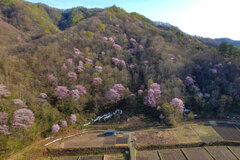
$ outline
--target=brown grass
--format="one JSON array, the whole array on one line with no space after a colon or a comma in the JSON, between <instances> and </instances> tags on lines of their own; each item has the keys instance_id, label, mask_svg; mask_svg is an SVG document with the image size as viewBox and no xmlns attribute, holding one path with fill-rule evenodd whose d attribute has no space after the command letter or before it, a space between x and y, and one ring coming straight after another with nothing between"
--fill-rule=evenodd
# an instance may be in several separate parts
<instances>
[{"instance_id":1,"label":"brown grass","mask_svg":"<svg viewBox=\"0 0 240 160\"><path fill-rule=\"evenodd\" d=\"M188 157L189 158L195 160L213 160L213 159L209 153L203 148L186 148L188 149L184 149L184 151Z\"/></svg>"},{"instance_id":2,"label":"brown grass","mask_svg":"<svg viewBox=\"0 0 240 160\"><path fill-rule=\"evenodd\" d=\"M124 160L124 156L121 154L113 154L115 155L111 154L109 155L104 155L104 160Z\"/></svg>"},{"instance_id":3,"label":"brown grass","mask_svg":"<svg viewBox=\"0 0 240 160\"><path fill-rule=\"evenodd\" d=\"M169 144L176 144L178 143L177 139L175 135L175 132L171 130L166 130L162 131L158 131L142 132L138 132L134 134L134 137L137 141L134 143L138 146L146 145L150 145Z\"/></svg>"},{"instance_id":4,"label":"brown grass","mask_svg":"<svg viewBox=\"0 0 240 160\"><path fill-rule=\"evenodd\" d=\"M165 160L186 160L186 159L183 154L180 150L162 150L160 151L159 151L161 155L161 157Z\"/></svg>"},{"instance_id":5,"label":"brown grass","mask_svg":"<svg viewBox=\"0 0 240 160\"><path fill-rule=\"evenodd\" d=\"M196 143L201 142L201 139L200 138L194 130L190 127L185 127L177 129L175 131L176 138L177 136L178 143L182 144L187 143Z\"/></svg>"},{"instance_id":6,"label":"brown grass","mask_svg":"<svg viewBox=\"0 0 240 160\"><path fill-rule=\"evenodd\" d=\"M236 147L230 146L232 147L228 147L239 157L240 157L240 147Z\"/></svg>"},{"instance_id":7,"label":"brown grass","mask_svg":"<svg viewBox=\"0 0 240 160\"><path fill-rule=\"evenodd\" d=\"M92 147L100 147L111 146L115 146L116 142L116 136L104 136L104 132L87 132L87 133L67 139L64 140L53 144L48 147L55 148L75 148Z\"/></svg>"},{"instance_id":8,"label":"brown grass","mask_svg":"<svg viewBox=\"0 0 240 160\"><path fill-rule=\"evenodd\" d=\"M159 160L158 154L157 151L149 152L151 151L147 152L137 152L137 154L136 159L139 160Z\"/></svg>"}]
</instances>

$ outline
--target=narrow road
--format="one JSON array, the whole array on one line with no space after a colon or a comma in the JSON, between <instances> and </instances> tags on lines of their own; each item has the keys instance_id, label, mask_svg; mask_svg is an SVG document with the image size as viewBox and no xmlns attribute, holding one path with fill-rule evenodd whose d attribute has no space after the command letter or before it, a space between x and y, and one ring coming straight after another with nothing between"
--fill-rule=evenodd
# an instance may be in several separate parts
<instances>
[{"instance_id":1,"label":"narrow road","mask_svg":"<svg viewBox=\"0 0 240 160\"><path fill-rule=\"evenodd\" d=\"M135 160L135 156L133 148L133 143L132 134L130 131L129 135L130 139L130 148L129 146L130 150L130 156L131 160Z\"/></svg>"}]
</instances>

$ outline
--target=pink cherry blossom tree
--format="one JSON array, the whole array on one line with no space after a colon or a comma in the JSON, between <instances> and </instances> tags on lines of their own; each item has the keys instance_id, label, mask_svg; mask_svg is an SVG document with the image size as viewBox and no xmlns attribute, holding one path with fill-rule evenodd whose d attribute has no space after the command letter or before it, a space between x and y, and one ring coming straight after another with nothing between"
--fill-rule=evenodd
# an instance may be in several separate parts
<instances>
[{"instance_id":1,"label":"pink cherry blossom tree","mask_svg":"<svg viewBox=\"0 0 240 160\"><path fill-rule=\"evenodd\" d=\"M138 95L141 96L143 94L143 90L139 89L138 91Z\"/></svg>"},{"instance_id":2,"label":"pink cherry blossom tree","mask_svg":"<svg viewBox=\"0 0 240 160\"><path fill-rule=\"evenodd\" d=\"M123 48L118 44L114 43L113 46L113 47L115 50L119 50Z\"/></svg>"},{"instance_id":3,"label":"pink cherry blossom tree","mask_svg":"<svg viewBox=\"0 0 240 160\"><path fill-rule=\"evenodd\" d=\"M55 89L55 94L59 100L60 99L66 98L70 96L70 92L66 86L57 86Z\"/></svg>"},{"instance_id":4,"label":"pink cherry blossom tree","mask_svg":"<svg viewBox=\"0 0 240 160\"><path fill-rule=\"evenodd\" d=\"M82 96L86 94L87 94L86 88L82 85L78 85L74 87L79 91L79 95Z\"/></svg>"},{"instance_id":5,"label":"pink cherry blossom tree","mask_svg":"<svg viewBox=\"0 0 240 160\"><path fill-rule=\"evenodd\" d=\"M191 78L193 77L188 76L186 77L184 82L185 86L190 86L194 84L196 82Z\"/></svg>"},{"instance_id":6,"label":"pink cherry blossom tree","mask_svg":"<svg viewBox=\"0 0 240 160\"><path fill-rule=\"evenodd\" d=\"M77 56L81 55L81 53L79 49L75 48L74 49L74 55Z\"/></svg>"},{"instance_id":7,"label":"pink cherry blossom tree","mask_svg":"<svg viewBox=\"0 0 240 160\"><path fill-rule=\"evenodd\" d=\"M178 98L176 98L172 99L172 101L170 103L171 106L176 107L179 112L182 113L184 112L184 104L182 100Z\"/></svg>"},{"instance_id":8,"label":"pink cherry blossom tree","mask_svg":"<svg viewBox=\"0 0 240 160\"><path fill-rule=\"evenodd\" d=\"M61 121L61 127L67 127L67 122L68 121L65 120Z\"/></svg>"},{"instance_id":9,"label":"pink cherry blossom tree","mask_svg":"<svg viewBox=\"0 0 240 160\"><path fill-rule=\"evenodd\" d=\"M20 99L13 99L13 103L16 105L18 105L23 108L27 108L26 103Z\"/></svg>"},{"instance_id":10,"label":"pink cherry blossom tree","mask_svg":"<svg viewBox=\"0 0 240 160\"><path fill-rule=\"evenodd\" d=\"M121 69L122 69L126 68L126 64L124 60L121 60L117 58L114 57L113 56L112 61L115 65Z\"/></svg>"},{"instance_id":11,"label":"pink cherry blossom tree","mask_svg":"<svg viewBox=\"0 0 240 160\"><path fill-rule=\"evenodd\" d=\"M0 125L7 125L8 123L8 113L2 112L0 112Z\"/></svg>"},{"instance_id":12,"label":"pink cherry blossom tree","mask_svg":"<svg viewBox=\"0 0 240 160\"><path fill-rule=\"evenodd\" d=\"M111 89L113 89L117 91L120 95L123 95L126 89L125 88L122 84L114 84Z\"/></svg>"},{"instance_id":13,"label":"pink cherry blossom tree","mask_svg":"<svg viewBox=\"0 0 240 160\"><path fill-rule=\"evenodd\" d=\"M33 112L31 110L27 109L23 108L25 109L19 109L14 112L13 123L14 124L12 124L14 128L21 128L26 129L32 126L32 122L33 123L35 118Z\"/></svg>"},{"instance_id":14,"label":"pink cherry blossom tree","mask_svg":"<svg viewBox=\"0 0 240 160\"><path fill-rule=\"evenodd\" d=\"M99 77L95 77L97 78L94 78L92 83L93 83L94 86L101 86L102 84L102 79Z\"/></svg>"},{"instance_id":15,"label":"pink cherry blossom tree","mask_svg":"<svg viewBox=\"0 0 240 160\"><path fill-rule=\"evenodd\" d=\"M10 96L11 94L8 90L6 86L2 84L0 84L0 98L3 97L5 98Z\"/></svg>"},{"instance_id":16,"label":"pink cherry blossom tree","mask_svg":"<svg viewBox=\"0 0 240 160\"><path fill-rule=\"evenodd\" d=\"M43 99L47 99L48 97L46 93L40 93L39 97Z\"/></svg>"},{"instance_id":17,"label":"pink cherry blossom tree","mask_svg":"<svg viewBox=\"0 0 240 160\"><path fill-rule=\"evenodd\" d=\"M51 129L52 131L52 133L56 133L59 132L60 128L61 127L57 124L54 124Z\"/></svg>"},{"instance_id":18,"label":"pink cherry blossom tree","mask_svg":"<svg viewBox=\"0 0 240 160\"><path fill-rule=\"evenodd\" d=\"M156 83L153 83L150 87L148 91L148 95L144 98L144 104L152 107L156 107L157 104L159 99L160 99L161 95L160 85Z\"/></svg>"},{"instance_id":19,"label":"pink cherry blossom tree","mask_svg":"<svg viewBox=\"0 0 240 160\"><path fill-rule=\"evenodd\" d=\"M84 71L84 66L82 61L79 61L79 63L77 67L77 69L78 73L80 73Z\"/></svg>"},{"instance_id":20,"label":"pink cherry blossom tree","mask_svg":"<svg viewBox=\"0 0 240 160\"><path fill-rule=\"evenodd\" d=\"M115 42L113 38L114 37L109 37L109 41L110 41L114 43Z\"/></svg>"},{"instance_id":21,"label":"pink cherry blossom tree","mask_svg":"<svg viewBox=\"0 0 240 160\"><path fill-rule=\"evenodd\" d=\"M95 71L99 73L103 72L102 71L102 67L100 66L95 66Z\"/></svg>"},{"instance_id":22,"label":"pink cherry blossom tree","mask_svg":"<svg viewBox=\"0 0 240 160\"><path fill-rule=\"evenodd\" d=\"M80 94L78 90L76 89L75 89L71 91L71 95L73 99L77 99L76 100L80 98Z\"/></svg>"},{"instance_id":23,"label":"pink cherry blossom tree","mask_svg":"<svg viewBox=\"0 0 240 160\"><path fill-rule=\"evenodd\" d=\"M57 80L55 76L52 74L51 73L48 77L48 82L49 80L50 84L55 86L57 84Z\"/></svg>"},{"instance_id":24,"label":"pink cherry blossom tree","mask_svg":"<svg viewBox=\"0 0 240 160\"><path fill-rule=\"evenodd\" d=\"M93 64L93 61L91 59L87 58L85 58L86 62L91 65Z\"/></svg>"},{"instance_id":25,"label":"pink cherry blossom tree","mask_svg":"<svg viewBox=\"0 0 240 160\"><path fill-rule=\"evenodd\" d=\"M7 125L0 125L0 133L4 134L5 135L9 135L10 134L9 130L9 126Z\"/></svg>"},{"instance_id":26,"label":"pink cherry blossom tree","mask_svg":"<svg viewBox=\"0 0 240 160\"><path fill-rule=\"evenodd\" d=\"M67 70L67 65L64 63L62 66L63 71L64 70Z\"/></svg>"},{"instance_id":27,"label":"pink cherry blossom tree","mask_svg":"<svg viewBox=\"0 0 240 160\"><path fill-rule=\"evenodd\" d=\"M69 71L67 75L69 79L69 80L74 81L78 80L77 79L77 74L75 72Z\"/></svg>"},{"instance_id":28,"label":"pink cherry blossom tree","mask_svg":"<svg viewBox=\"0 0 240 160\"><path fill-rule=\"evenodd\" d=\"M77 119L76 115L75 114L71 114L70 119L71 123L76 123Z\"/></svg>"},{"instance_id":29,"label":"pink cherry blossom tree","mask_svg":"<svg viewBox=\"0 0 240 160\"><path fill-rule=\"evenodd\" d=\"M107 91L105 95L106 100L111 103L118 103L116 102L120 101L121 97L119 93L115 90L113 89L111 89Z\"/></svg>"},{"instance_id":30,"label":"pink cherry blossom tree","mask_svg":"<svg viewBox=\"0 0 240 160\"><path fill-rule=\"evenodd\" d=\"M131 37L130 42L135 45L137 43L136 39L132 38Z\"/></svg>"}]
</instances>

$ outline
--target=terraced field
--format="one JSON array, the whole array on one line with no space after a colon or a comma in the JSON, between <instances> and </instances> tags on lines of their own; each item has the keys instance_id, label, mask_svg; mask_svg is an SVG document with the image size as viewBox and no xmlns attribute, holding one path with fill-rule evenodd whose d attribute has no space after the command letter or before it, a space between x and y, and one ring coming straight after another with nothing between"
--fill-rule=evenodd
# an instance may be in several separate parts
<instances>
[{"instance_id":1,"label":"terraced field","mask_svg":"<svg viewBox=\"0 0 240 160\"><path fill-rule=\"evenodd\" d=\"M182 144L187 143L195 143L200 142L202 141L200 137L197 134L191 127L183 127L183 128L175 130L175 135L177 135L176 138L177 136L178 143Z\"/></svg>"},{"instance_id":2,"label":"terraced field","mask_svg":"<svg viewBox=\"0 0 240 160\"><path fill-rule=\"evenodd\" d=\"M236 160L240 159L238 158L240 154L240 147L236 147L216 146L211 146L213 147L209 147L203 148L204 147L194 148L174 149L170 149L155 151L146 151L137 152L137 159L135 160Z\"/></svg>"},{"instance_id":3,"label":"terraced field","mask_svg":"<svg viewBox=\"0 0 240 160\"><path fill-rule=\"evenodd\" d=\"M201 139L202 141L207 143L211 142L222 141L223 139L213 128L212 126L200 125L193 125L192 128L197 134Z\"/></svg>"},{"instance_id":4,"label":"terraced field","mask_svg":"<svg viewBox=\"0 0 240 160\"><path fill-rule=\"evenodd\" d=\"M220 160L239 160L233 155L235 154L230 153L232 152L225 147L221 146L219 147L207 147L207 148L213 157L215 157L215 159Z\"/></svg>"},{"instance_id":5,"label":"terraced field","mask_svg":"<svg viewBox=\"0 0 240 160\"><path fill-rule=\"evenodd\" d=\"M137 139L136 143L134 143L138 146L149 145L172 144L177 144L178 142L177 138L175 134L175 131L171 130L164 130L162 131L154 131L138 132L134 134L134 138Z\"/></svg>"},{"instance_id":6,"label":"terraced field","mask_svg":"<svg viewBox=\"0 0 240 160\"><path fill-rule=\"evenodd\" d=\"M109 154L111 155L97 156L82 156L66 157L58 157L52 158L49 160L126 160L126 156L122 154L113 154L115 155Z\"/></svg>"},{"instance_id":7,"label":"terraced field","mask_svg":"<svg viewBox=\"0 0 240 160\"><path fill-rule=\"evenodd\" d=\"M226 141L236 144L236 142L240 142L240 130L236 126L232 124L222 123L217 123L216 127L205 124L195 124L187 126L180 127L172 129L161 130L141 131L137 131L131 135L137 140L133 143L135 148L141 150L136 152L136 160L239 160L240 154L240 147L236 147L230 146L231 147L222 146L200 147L196 148L170 149L159 150L160 148L173 147L185 147L183 146L189 147L193 145L205 145L212 144L212 142L224 142L219 144L227 143ZM82 135L70 138L63 141L58 142L50 147L57 148L73 148L96 147L102 147L109 146L113 147L122 146L129 146L129 135L119 134L115 136L104 136L103 132L89 132L89 133ZM69 157L55 158L55 160L99 160L104 158L104 160L123 160L127 157L112 155L103 155L105 156L83 157ZM146 149L155 149L155 151L143 151Z\"/></svg>"},{"instance_id":8,"label":"terraced field","mask_svg":"<svg viewBox=\"0 0 240 160\"><path fill-rule=\"evenodd\" d=\"M156 151L149 151L147 152L137 152L137 156L136 154L137 160L159 160L160 159L158 155L158 152Z\"/></svg>"},{"instance_id":9,"label":"terraced field","mask_svg":"<svg viewBox=\"0 0 240 160\"><path fill-rule=\"evenodd\" d=\"M186 148L188 149L184 149L184 151L187 156L190 160L214 160L208 152L203 148Z\"/></svg>"},{"instance_id":10,"label":"terraced field","mask_svg":"<svg viewBox=\"0 0 240 160\"><path fill-rule=\"evenodd\" d=\"M231 147L227 147L234 153L232 154L236 154L235 155L239 160L240 158L240 147L236 147L232 146Z\"/></svg>"},{"instance_id":11,"label":"terraced field","mask_svg":"<svg viewBox=\"0 0 240 160\"><path fill-rule=\"evenodd\" d=\"M53 160L104 160L104 156L88 156L84 157L65 157L53 158Z\"/></svg>"},{"instance_id":12,"label":"terraced field","mask_svg":"<svg viewBox=\"0 0 240 160\"><path fill-rule=\"evenodd\" d=\"M161 159L168 160L186 160L186 159L184 155L180 149L175 149L177 150L165 150L159 151L160 155L161 155Z\"/></svg>"},{"instance_id":13,"label":"terraced field","mask_svg":"<svg viewBox=\"0 0 240 160\"><path fill-rule=\"evenodd\" d=\"M216 131L223 139L228 140L236 141L240 141L240 133L236 126L232 124L221 123L219 124L218 125L213 127Z\"/></svg>"}]
</instances>

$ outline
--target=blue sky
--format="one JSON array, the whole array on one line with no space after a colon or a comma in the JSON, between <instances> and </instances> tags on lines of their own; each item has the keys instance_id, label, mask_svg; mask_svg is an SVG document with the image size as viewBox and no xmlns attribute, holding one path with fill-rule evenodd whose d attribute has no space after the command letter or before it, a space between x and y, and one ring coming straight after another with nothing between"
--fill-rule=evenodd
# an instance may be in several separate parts
<instances>
[{"instance_id":1,"label":"blue sky","mask_svg":"<svg viewBox=\"0 0 240 160\"><path fill-rule=\"evenodd\" d=\"M240 22L238 16L240 13L239 5L240 7L240 0L26 0L35 3L40 2L46 4L52 7L63 9L81 6L88 8L105 8L110 6L115 5L124 9L128 12L137 12L147 17L152 20L157 21L167 22L175 26L177 26L183 31L189 34L194 35L213 38L227 37L236 40L240 40Z\"/></svg>"}]
</instances>

